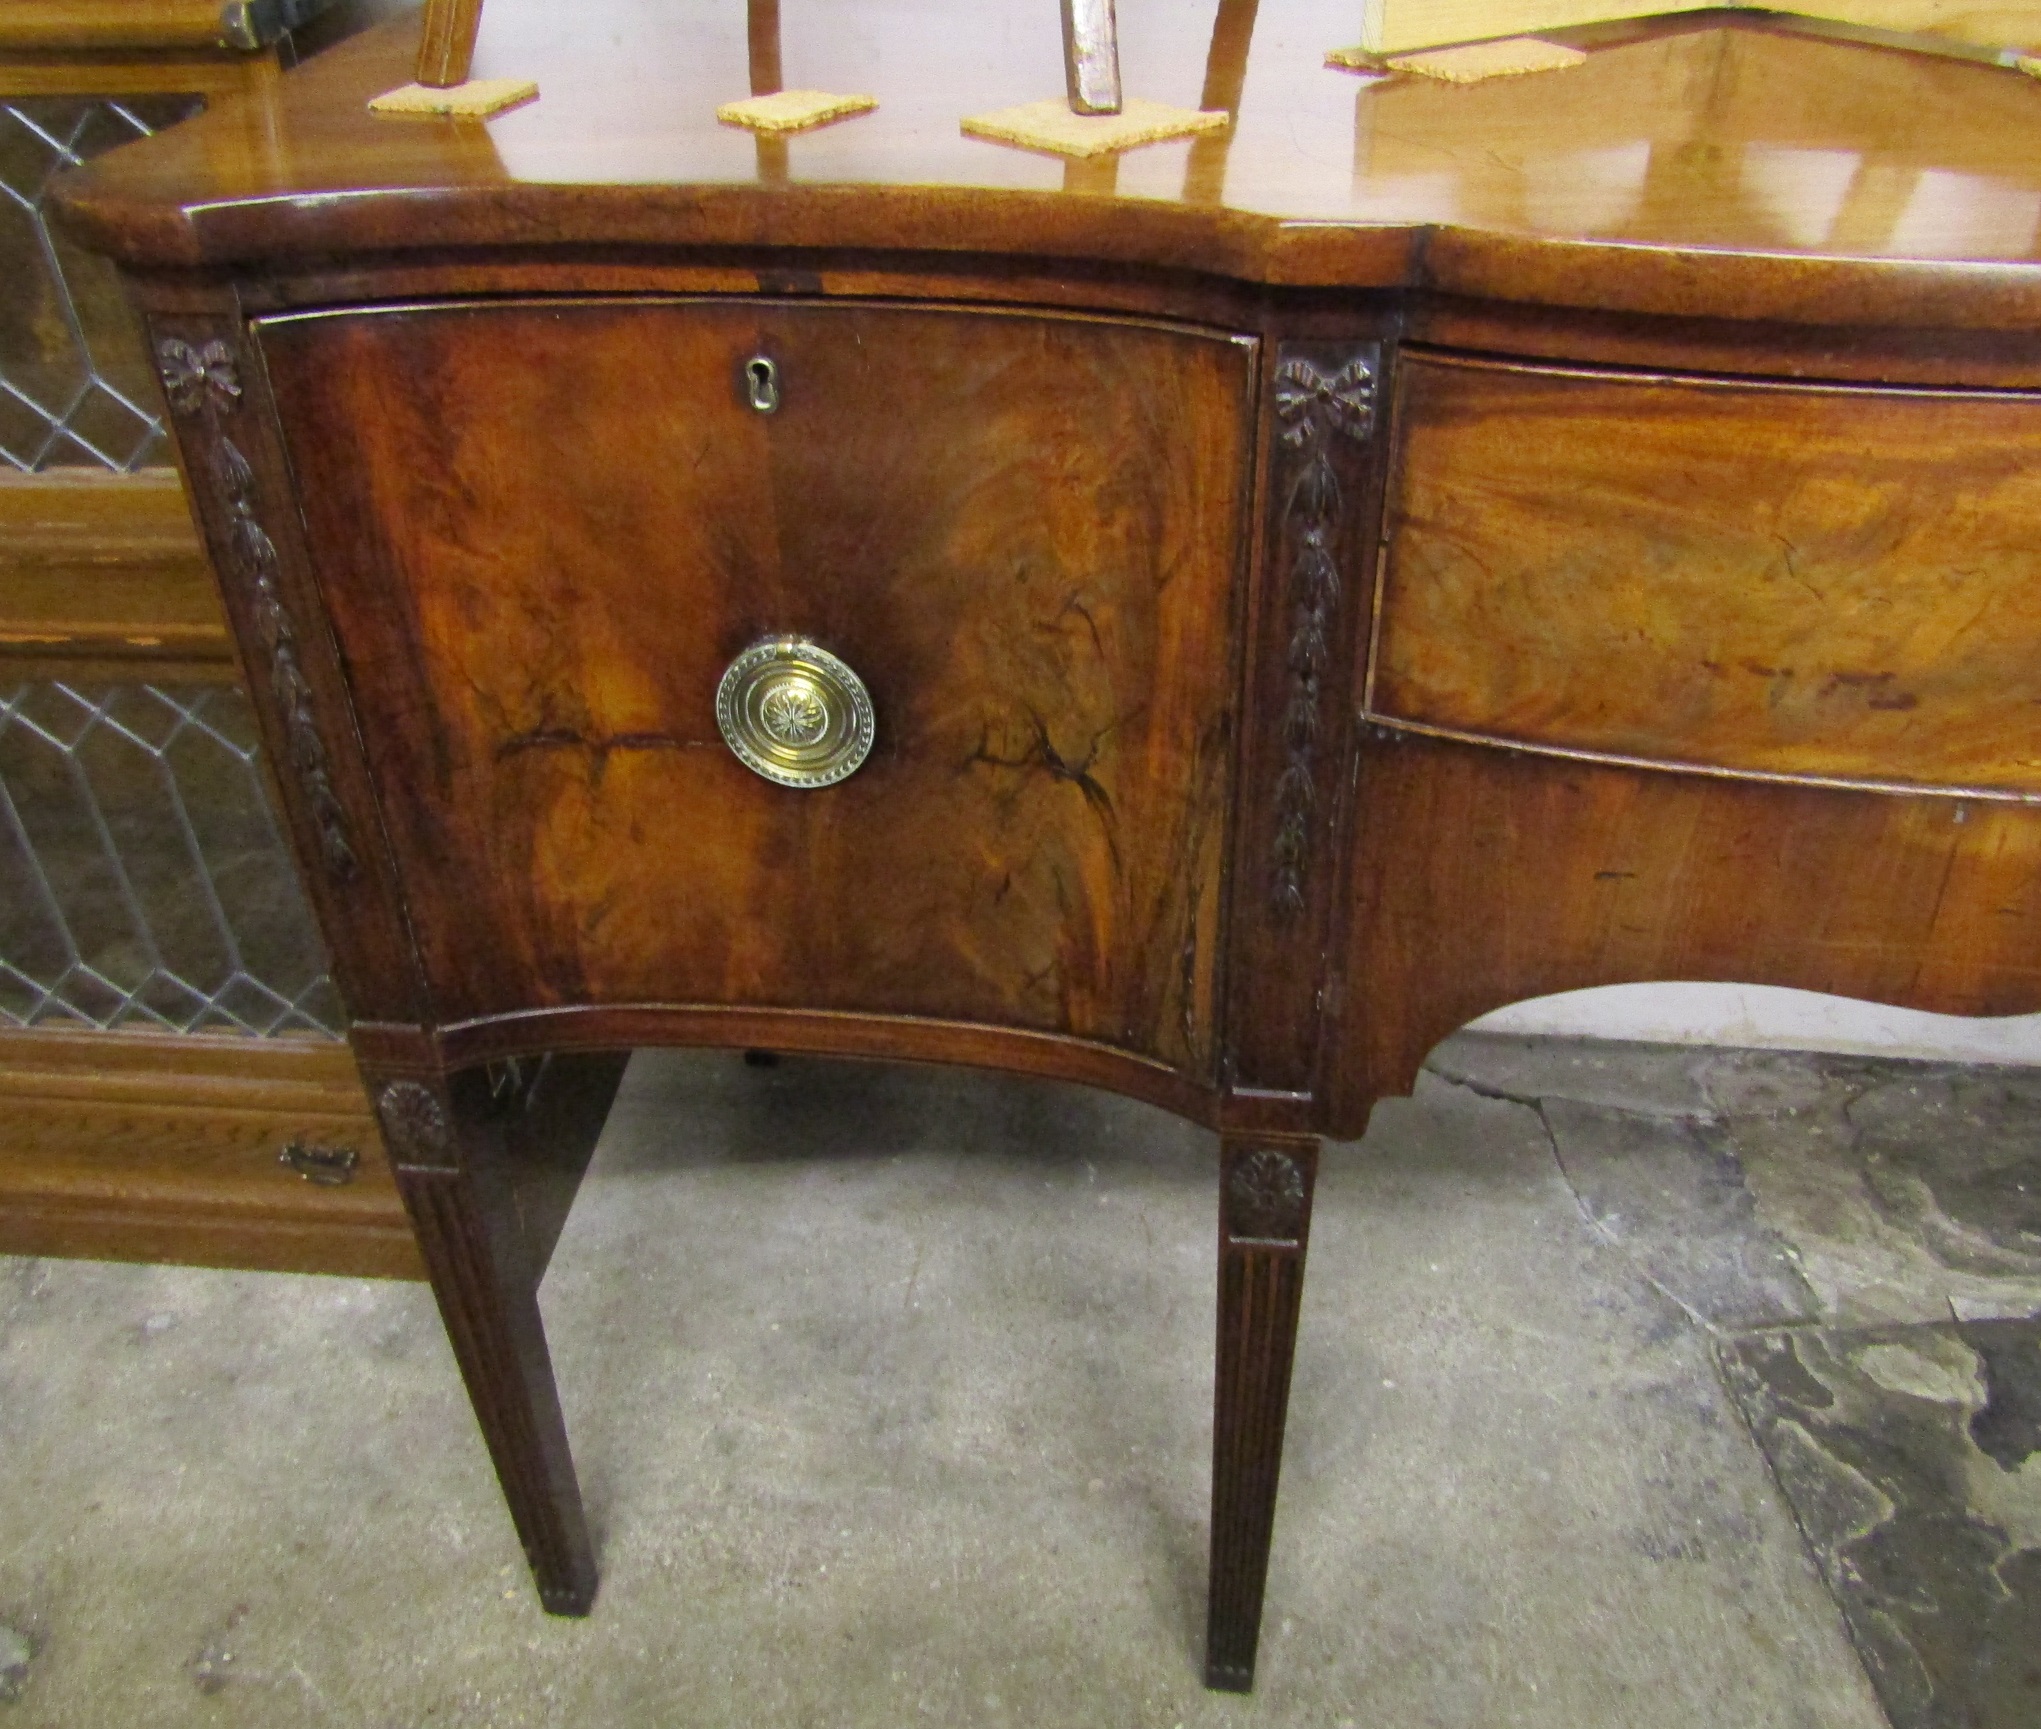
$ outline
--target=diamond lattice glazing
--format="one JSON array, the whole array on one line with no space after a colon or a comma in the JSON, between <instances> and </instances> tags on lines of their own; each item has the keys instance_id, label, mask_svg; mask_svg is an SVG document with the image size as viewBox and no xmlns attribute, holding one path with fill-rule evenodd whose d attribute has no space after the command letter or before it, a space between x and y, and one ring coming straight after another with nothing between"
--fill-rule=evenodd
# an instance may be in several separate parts
<instances>
[{"instance_id":1,"label":"diamond lattice glazing","mask_svg":"<svg viewBox=\"0 0 2041 1729\"><path fill-rule=\"evenodd\" d=\"M336 1036L343 1020L314 928L264 792L252 718L245 696L233 688L118 685L86 690L55 682L0 688L0 1024Z\"/></svg>"},{"instance_id":2,"label":"diamond lattice glazing","mask_svg":"<svg viewBox=\"0 0 2041 1729\"><path fill-rule=\"evenodd\" d=\"M130 139L151 134L204 106L202 98L185 95L13 98L0 103L0 463L21 471L80 465L127 471L167 460L159 394L110 263L79 250L50 226L44 209L50 182L59 171Z\"/></svg>"}]
</instances>

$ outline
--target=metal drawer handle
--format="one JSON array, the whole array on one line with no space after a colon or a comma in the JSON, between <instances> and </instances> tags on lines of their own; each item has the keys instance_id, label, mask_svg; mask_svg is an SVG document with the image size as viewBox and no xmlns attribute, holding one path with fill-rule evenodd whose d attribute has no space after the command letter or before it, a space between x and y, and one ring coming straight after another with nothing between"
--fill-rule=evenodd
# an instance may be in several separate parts
<instances>
[{"instance_id":1,"label":"metal drawer handle","mask_svg":"<svg viewBox=\"0 0 2041 1729\"><path fill-rule=\"evenodd\" d=\"M870 694L857 674L838 657L803 637L770 637L750 645L724 672L717 693L717 724L726 743L748 768L777 784L806 789L830 786L852 774L866 759L874 740L875 720Z\"/></svg>"},{"instance_id":2,"label":"metal drawer handle","mask_svg":"<svg viewBox=\"0 0 2041 1729\"><path fill-rule=\"evenodd\" d=\"M280 1152L278 1162L308 1181L321 1186L342 1186L353 1180L359 1161L359 1150L352 1145L328 1146L292 1139Z\"/></svg>"}]
</instances>

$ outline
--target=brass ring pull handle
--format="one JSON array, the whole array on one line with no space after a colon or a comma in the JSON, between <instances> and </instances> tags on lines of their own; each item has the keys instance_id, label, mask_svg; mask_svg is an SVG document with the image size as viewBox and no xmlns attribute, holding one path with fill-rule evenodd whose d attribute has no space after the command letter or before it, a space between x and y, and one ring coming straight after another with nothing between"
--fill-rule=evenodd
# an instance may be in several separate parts
<instances>
[{"instance_id":1,"label":"brass ring pull handle","mask_svg":"<svg viewBox=\"0 0 2041 1729\"><path fill-rule=\"evenodd\" d=\"M825 787L845 779L864 762L874 742L875 716L869 693L858 675L838 657L803 637L769 637L751 645L732 662L719 681L716 706L719 731L739 760L762 777L782 785L806 789Z\"/></svg>"}]
</instances>

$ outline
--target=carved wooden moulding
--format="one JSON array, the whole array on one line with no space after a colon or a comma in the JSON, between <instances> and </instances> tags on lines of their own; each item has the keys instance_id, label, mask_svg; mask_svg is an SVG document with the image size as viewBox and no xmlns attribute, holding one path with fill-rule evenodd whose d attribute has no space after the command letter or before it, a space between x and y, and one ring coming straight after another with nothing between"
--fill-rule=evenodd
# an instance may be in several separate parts
<instances>
[{"instance_id":1,"label":"carved wooden moulding","mask_svg":"<svg viewBox=\"0 0 2041 1729\"><path fill-rule=\"evenodd\" d=\"M1234 1241L1296 1244L1301 1235L1306 1199L1306 1186L1302 1165L1292 1154L1273 1146L1254 1147L1235 1159L1225 1177L1224 1194L1226 1233Z\"/></svg>"},{"instance_id":2,"label":"carved wooden moulding","mask_svg":"<svg viewBox=\"0 0 2041 1729\"><path fill-rule=\"evenodd\" d=\"M245 587L267 659L266 671L286 735L285 769L317 831L321 864L332 881L347 882L357 873L358 861L345 816L331 783L330 758L315 719L312 693L302 669L297 633L280 593L276 547L258 519L258 491L254 467L220 423L240 409L243 396L237 361L227 343L216 338L199 345L168 336L157 343L158 369L171 407L180 417L200 422L210 445L210 477L226 510L228 575Z\"/></svg>"},{"instance_id":3,"label":"carved wooden moulding","mask_svg":"<svg viewBox=\"0 0 2041 1729\"><path fill-rule=\"evenodd\" d=\"M1336 438L1366 444L1374 430L1379 349L1370 343L1330 369L1288 344L1279 352L1275 386L1282 543L1286 552L1291 618L1287 652L1289 686L1281 723L1285 762L1275 790L1277 821L1270 895L1278 914L1302 913L1315 814L1321 804L1317 770L1323 683L1330 661L1342 588L1337 560L1347 502L1331 452Z\"/></svg>"},{"instance_id":4,"label":"carved wooden moulding","mask_svg":"<svg viewBox=\"0 0 2041 1729\"><path fill-rule=\"evenodd\" d=\"M456 1163L453 1138L445 1106L434 1089L418 1081L398 1080L384 1084L376 1099L378 1116L395 1163L401 1167L428 1169L450 1167Z\"/></svg>"}]
</instances>

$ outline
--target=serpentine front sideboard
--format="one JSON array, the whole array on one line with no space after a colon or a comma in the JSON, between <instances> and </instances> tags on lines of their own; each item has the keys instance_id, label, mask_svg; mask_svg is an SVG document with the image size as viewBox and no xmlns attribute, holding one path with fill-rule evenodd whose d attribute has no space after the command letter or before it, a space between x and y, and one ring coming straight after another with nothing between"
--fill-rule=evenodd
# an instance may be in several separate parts
<instances>
[{"instance_id":1,"label":"serpentine front sideboard","mask_svg":"<svg viewBox=\"0 0 2041 1729\"><path fill-rule=\"evenodd\" d=\"M1068 163L961 134L961 117L1061 90L1054 24L1004 5L927 17L895 0L799 8L496 0L475 72L538 77L539 100L486 122L371 118L365 101L409 77L415 22L368 33L288 79L270 154L212 152L233 106L96 163L63 194L73 229L117 258L144 314L289 827L432 1281L546 1606L585 1612L596 1581L534 1293L629 1048L671 1042L981 1064L1123 1089L1219 1132L1218 1347L1208 1680L1251 1680L1319 1136L1353 1136L1448 1030L1516 998L1645 978L1776 983L1972 1015L2041 1009L2041 339L2041 88L2014 73L1781 34L1747 17L1600 32L1577 70L1460 88L1354 78L1320 64L1356 27L1347 4L1125 5L1128 90L1230 115L1193 140ZM717 125L719 102L786 83L876 94L877 110L788 141Z\"/></svg>"},{"instance_id":2,"label":"serpentine front sideboard","mask_svg":"<svg viewBox=\"0 0 2041 1729\"><path fill-rule=\"evenodd\" d=\"M110 263L85 253L45 219L49 184L66 167L236 95L234 129L214 132L210 151L260 154L271 145L270 109L283 69L397 10L387 0L0 0L0 1253L178 1260L279 1269L423 1277L415 1242L345 1040L323 950L261 783L253 721L238 683L230 637L175 468L155 373Z\"/></svg>"}]
</instances>

